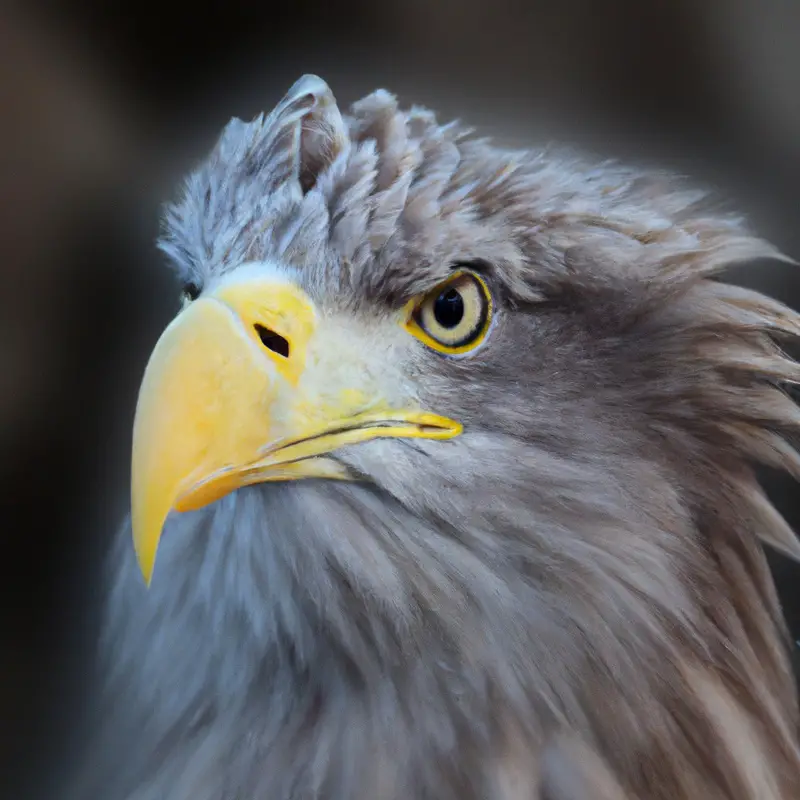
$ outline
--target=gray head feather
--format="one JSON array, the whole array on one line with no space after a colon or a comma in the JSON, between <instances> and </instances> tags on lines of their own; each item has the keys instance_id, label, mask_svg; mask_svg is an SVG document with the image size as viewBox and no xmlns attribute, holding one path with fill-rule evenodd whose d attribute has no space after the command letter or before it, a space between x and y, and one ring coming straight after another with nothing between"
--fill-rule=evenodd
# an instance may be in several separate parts
<instances>
[{"instance_id":1,"label":"gray head feather","mask_svg":"<svg viewBox=\"0 0 800 800\"><path fill-rule=\"evenodd\" d=\"M211 156L188 179L181 199L168 210L163 245L182 277L204 284L246 262L279 261L325 304L368 319L437 284L459 261L480 264L502 311L486 345L470 358L448 361L420 346L400 366L429 408L465 421L465 434L449 442L382 441L357 446L342 456L369 480L360 486L308 482L252 487L168 523L154 588L147 594L136 571L126 528L114 553L102 656L101 722L83 797L191 800L234 798L567 798L581 780L610 798L767 800L790 797L800 783L796 701L779 610L758 537L798 556L798 541L759 489L749 463L754 459L800 474L800 458L785 438L800 429L800 414L781 386L800 379L800 369L775 347L774 336L800 336L799 317L772 299L712 280L729 263L781 254L699 193L672 178L562 151L506 151L422 109L401 110L394 96L379 90L341 114L326 83L307 75L267 117L229 123Z\"/></svg>"}]
</instances>

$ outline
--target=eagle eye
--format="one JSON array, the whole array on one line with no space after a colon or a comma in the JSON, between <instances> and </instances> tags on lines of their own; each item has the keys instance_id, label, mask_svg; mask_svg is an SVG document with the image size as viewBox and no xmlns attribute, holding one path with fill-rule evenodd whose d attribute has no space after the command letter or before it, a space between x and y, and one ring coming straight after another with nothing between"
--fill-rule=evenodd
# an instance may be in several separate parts
<instances>
[{"instance_id":1,"label":"eagle eye","mask_svg":"<svg viewBox=\"0 0 800 800\"><path fill-rule=\"evenodd\" d=\"M184 305L194 301L198 298L202 290L200 286L197 282L191 280L184 283L181 292L181 298Z\"/></svg>"},{"instance_id":2,"label":"eagle eye","mask_svg":"<svg viewBox=\"0 0 800 800\"><path fill-rule=\"evenodd\" d=\"M413 302L410 316L406 324L407 330L434 350L451 355L467 353L477 347L486 337L491 319L492 308L491 295L485 282L473 272L460 271L430 292Z\"/></svg>"}]
</instances>

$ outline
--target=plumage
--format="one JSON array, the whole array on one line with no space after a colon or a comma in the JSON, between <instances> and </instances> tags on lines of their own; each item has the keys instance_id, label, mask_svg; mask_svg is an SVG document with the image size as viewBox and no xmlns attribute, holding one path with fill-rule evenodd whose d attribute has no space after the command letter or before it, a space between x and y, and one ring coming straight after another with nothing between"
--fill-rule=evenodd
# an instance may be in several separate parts
<instances>
[{"instance_id":1,"label":"plumage","mask_svg":"<svg viewBox=\"0 0 800 800\"><path fill-rule=\"evenodd\" d=\"M448 439L378 438L336 450L336 463L359 481L314 479L257 483L167 520L150 589L138 571L128 520L115 541L108 567L93 736L70 798L114 800L399 800L403 798L517 800L627 799L650 800L789 800L800 785L797 703L785 628L761 542L798 558L800 544L757 485L754 461L800 474L800 459L791 444L800 416L787 389L800 371L777 345L800 334L799 315L770 298L717 280L725 266L752 259L785 257L706 195L674 177L559 150L508 151L422 109L402 110L394 96L379 90L342 113L324 82L306 75L271 113L249 123L233 120L167 212L162 245L182 280L206 294L243 275L280 274L313 301L337 362L333 381L356 380L380 397L414 402L463 424L463 434ZM492 290L496 310L485 342L464 357L446 357L408 335L396 322L408 302L439 285L461 263L478 270ZM326 403L327 383L311 395Z\"/></svg>"}]
</instances>

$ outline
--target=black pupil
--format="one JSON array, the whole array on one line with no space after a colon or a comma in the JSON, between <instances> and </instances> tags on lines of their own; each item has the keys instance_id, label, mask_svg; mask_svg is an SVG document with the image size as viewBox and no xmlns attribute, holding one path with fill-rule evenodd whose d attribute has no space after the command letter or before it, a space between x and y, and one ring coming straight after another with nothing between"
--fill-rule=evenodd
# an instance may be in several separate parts
<instances>
[{"instance_id":1,"label":"black pupil","mask_svg":"<svg viewBox=\"0 0 800 800\"><path fill-rule=\"evenodd\" d=\"M462 296L456 289L450 288L439 295L435 302L433 312L437 323L443 327L449 329L456 327L461 321L464 315L464 305Z\"/></svg>"},{"instance_id":2,"label":"black pupil","mask_svg":"<svg viewBox=\"0 0 800 800\"><path fill-rule=\"evenodd\" d=\"M201 290L197 283L193 282L189 282L185 284L183 289L184 293L188 298L190 300L196 300L199 295Z\"/></svg>"}]
</instances>

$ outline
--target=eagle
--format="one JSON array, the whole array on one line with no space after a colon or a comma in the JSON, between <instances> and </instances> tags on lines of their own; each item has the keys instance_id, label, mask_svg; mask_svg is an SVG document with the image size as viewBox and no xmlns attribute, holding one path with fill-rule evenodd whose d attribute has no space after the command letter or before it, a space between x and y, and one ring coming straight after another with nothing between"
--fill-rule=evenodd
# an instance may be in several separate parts
<instances>
[{"instance_id":1,"label":"eagle","mask_svg":"<svg viewBox=\"0 0 800 800\"><path fill-rule=\"evenodd\" d=\"M165 211L161 246L182 284L182 307L155 344L142 379L133 429L130 515L111 544L103 575L102 612L85 746L65 796L85 800L790 800L800 793L799 714L789 641L764 545L798 559L800 543L758 484L759 464L800 476L800 457L791 444L800 422L790 391L800 369L780 346L800 334L800 316L772 298L721 279L728 265L786 257L709 192L668 171L601 160L562 146L511 150L380 89L342 110L324 80L306 74L271 111L247 123L234 118Z\"/></svg>"}]
</instances>

